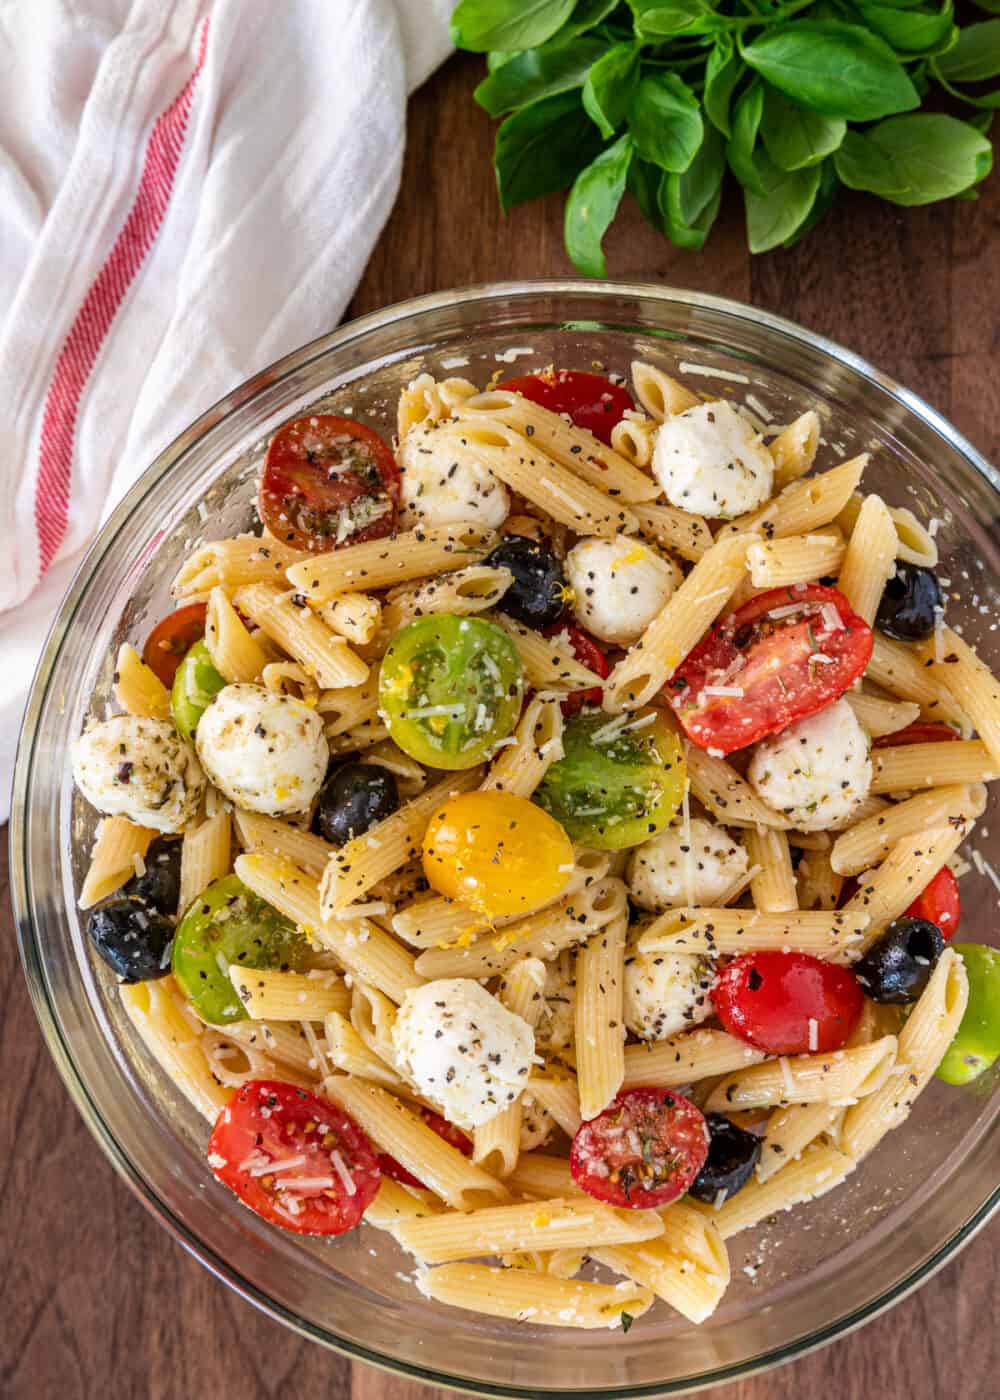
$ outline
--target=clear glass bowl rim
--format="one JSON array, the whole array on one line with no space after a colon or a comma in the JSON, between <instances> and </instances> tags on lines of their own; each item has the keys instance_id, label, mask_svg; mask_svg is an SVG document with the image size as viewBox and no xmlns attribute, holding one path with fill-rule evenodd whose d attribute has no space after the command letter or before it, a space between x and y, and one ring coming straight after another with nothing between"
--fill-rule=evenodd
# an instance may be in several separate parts
<instances>
[{"instance_id":1,"label":"clear glass bowl rim","mask_svg":"<svg viewBox=\"0 0 1000 1400\"><path fill-rule=\"evenodd\" d=\"M34 1010L47 1048L85 1124L120 1177L171 1236L214 1275L255 1307L308 1339L386 1371L466 1393L502 1397L565 1396L577 1400L595 1400L603 1391L535 1389L464 1380L435 1369L404 1364L312 1325L261 1292L185 1227L140 1175L102 1117L74 1063L50 1001L42 969L39 942L30 911L25 812L31 781L35 732L61 648L92 575L132 512L191 445L269 385L315 358L393 324L461 302L466 305L540 296L592 299L598 305L608 297L638 297L712 311L735 319L747 319L818 351L875 384L942 437L1000 497L1000 474L940 412L852 351L785 318L728 298L653 283L558 278L475 284L408 299L353 320L295 350L240 384L205 412L159 454L110 515L75 573L50 629L34 677L18 740L9 836L11 893L19 950ZM861 1327L915 1291L966 1245L1000 1207L1000 1183L968 1220L918 1267L868 1304L801 1338L747 1360L707 1372L694 1380L627 1386L613 1392L620 1398L690 1393L757 1374L803 1356Z\"/></svg>"}]
</instances>

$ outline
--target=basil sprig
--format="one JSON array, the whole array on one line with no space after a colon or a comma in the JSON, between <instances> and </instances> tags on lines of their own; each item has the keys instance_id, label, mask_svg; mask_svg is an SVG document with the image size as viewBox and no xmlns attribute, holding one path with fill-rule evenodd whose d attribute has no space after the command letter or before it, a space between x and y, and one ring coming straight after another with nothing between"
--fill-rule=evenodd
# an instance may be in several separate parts
<instances>
[{"instance_id":1,"label":"basil sprig","mask_svg":"<svg viewBox=\"0 0 1000 1400\"><path fill-rule=\"evenodd\" d=\"M989 125L1000 100L1000 17L958 26L949 0L532 0L462 0L453 13L452 32L457 46L486 54L488 72L474 96L490 115L500 119L493 160L502 207L568 188L564 242L575 265L587 275L605 275L603 238L628 190L647 219L679 247L701 249L719 212L727 171L743 186L748 244L754 253L792 244L819 223L841 186L869 192L898 205L918 205L952 197L972 198L993 164ZM1000 14L1000 0L975 0L986 14Z\"/></svg>"}]
</instances>

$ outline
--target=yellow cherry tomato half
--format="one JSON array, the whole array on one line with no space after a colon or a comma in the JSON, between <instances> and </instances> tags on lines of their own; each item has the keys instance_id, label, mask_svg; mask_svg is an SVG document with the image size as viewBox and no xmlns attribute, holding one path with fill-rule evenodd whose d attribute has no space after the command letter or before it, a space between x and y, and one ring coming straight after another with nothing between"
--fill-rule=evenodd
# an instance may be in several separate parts
<instances>
[{"instance_id":1,"label":"yellow cherry tomato half","mask_svg":"<svg viewBox=\"0 0 1000 1400\"><path fill-rule=\"evenodd\" d=\"M574 862L572 843L558 821L524 798L498 791L475 792L455 796L444 803L431 819L423 842L423 867L430 885L441 894L469 905L489 919L529 911L557 897L569 882Z\"/></svg>"}]
</instances>

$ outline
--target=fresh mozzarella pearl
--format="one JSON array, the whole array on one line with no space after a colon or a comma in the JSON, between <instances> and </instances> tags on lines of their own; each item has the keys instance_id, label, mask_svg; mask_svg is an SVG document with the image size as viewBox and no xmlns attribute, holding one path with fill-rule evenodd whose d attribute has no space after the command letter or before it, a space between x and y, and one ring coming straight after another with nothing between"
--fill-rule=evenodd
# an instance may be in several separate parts
<instances>
[{"instance_id":1,"label":"fresh mozzarella pearl","mask_svg":"<svg viewBox=\"0 0 1000 1400\"><path fill-rule=\"evenodd\" d=\"M513 1102L526 1084L534 1055L534 1037L531 1027L474 980L457 978L433 981L407 992L392 1029L393 1041L402 1066L421 1093L440 1106L447 1119L469 1130L493 1119Z\"/></svg>"},{"instance_id":2,"label":"fresh mozzarella pearl","mask_svg":"<svg viewBox=\"0 0 1000 1400\"><path fill-rule=\"evenodd\" d=\"M795 723L783 731L757 745L746 775L760 796L804 831L836 829L844 825L868 794L873 776L868 739L848 702L842 698L815 715Z\"/></svg>"},{"instance_id":3,"label":"fresh mozzarella pearl","mask_svg":"<svg viewBox=\"0 0 1000 1400\"><path fill-rule=\"evenodd\" d=\"M453 439L450 445L431 427L415 427L404 438L398 450L398 460L402 476L400 523L409 529L421 524L436 526L464 522L474 522L488 528L498 528L509 514L510 500L506 488L487 466L476 461L474 446L456 448Z\"/></svg>"},{"instance_id":4,"label":"fresh mozzarella pearl","mask_svg":"<svg viewBox=\"0 0 1000 1400\"><path fill-rule=\"evenodd\" d=\"M96 809L106 815L123 816L143 826L164 833L178 833L195 815L206 783L192 748L183 741L171 725L161 720L121 715L93 726L74 743L72 754L73 777L79 790Z\"/></svg>"},{"instance_id":5,"label":"fresh mozzarella pearl","mask_svg":"<svg viewBox=\"0 0 1000 1400\"><path fill-rule=\"evenodd\" d=\"M714 1011L708 993L715 976L707 960L695 955L679 953L634 953L626 957L624 989L624 1019L629 1030L642 1039L651 1040L665 1039L706 1019Z\"/></svg>"},{"instance_id":6,"label":"fresh mozzarella pearl","mask_svg":"<svg viewBox=\"0 0 1000 1400\"><path fill-rule=\"evenodd\" d=\"M690 897L695 906L715 906L726 890L747 873L749 865L747 852L741 844L725 830L703 819L695 818L690 821L690 846L686 840L684 827L674 824L633 850L629 861L628 880L632 901L644 908L656 912L687 905Z\"/></svg>"},{"instance_id":7,"label":"fresh mozzarella pearl","mask_svg":"<svg viewBox=\"0 0 1000 1400\"><path fill-rule=\"evenodd\" d=\"M576 544L567 555L564 566L567 578L574 592L574 613L580 625L594 636L609 643L629 645L640 637L648 624L661 610L680 582L680 572L674 564L634 538L586 539Z\"/></svg>"},{"instance_id":8,"label":"fresh mozzarella pearl","mask_svg":"<svg viewBox=\"0 0 1000 1400\"><path fill-rule=\"evenodd\" d=\"M235 684L224 687L201 716L196 733L197 752L211 781L238 807L272 816L307 809L321 787L329 761L329 749L319 714L292 696L275 694L255 684Z\"/></svg>"},{"instance_id":9,"label":"fresh mozzarella pearl","mask_svg":"<svg viewBox=\"0 0 1000 1400\"><path fill-rule=\"evenodd\" d=\"M652 468L669 501L680 509L712 518L731 518L755 509L770 497L773 485L773 458L748 421L730 404L722 401L700 404L667 419L656 432Z\"/></svg>"}]
</instances>

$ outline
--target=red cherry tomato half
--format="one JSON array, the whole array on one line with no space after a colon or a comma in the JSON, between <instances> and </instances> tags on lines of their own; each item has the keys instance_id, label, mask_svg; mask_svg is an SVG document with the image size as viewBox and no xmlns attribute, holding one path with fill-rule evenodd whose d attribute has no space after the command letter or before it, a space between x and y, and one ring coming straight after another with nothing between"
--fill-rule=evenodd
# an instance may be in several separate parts
<instances>
[{"instance_id":1,"label":"red cherry tomato half","mask_svg":"<svg viewBox=\"0 0 1000 1400\"><path fill-rule=\"evenodd\" d=\"M773 1055L835 1051L844 1045L861 1014L864 996L852 971L803 953L774 951L746 954L736 958L721 972L710 994L723 1028L756 1048Z\"/></svg>"},{"instance_id":2,"label":"red cherry tomato half","mask_svg":"<svg viewBox=\"0 0 1000 1400\"><path fill-rule=\"evenodd\" d=\"M193 603L180 608L160 621L154 628L147 639L143 651L143 660L168 689L172 686L177 669L187 652L204 634L207 605L203 603Z\"/></svg>"},{"instance_id":3,"label":"red cherry tomato half","mask_svg":"<svg viewBox=\"0 0 1000 1400\"><path fill-rule=\"evenodd\" d=\"M705 1118L694 1104L672 1090L641 1087L621 1092L600 1115L582 1124L571 1143L570 1170L577 1185L590 1196L615 1206L642 1209L663 1207L684 1193L703 1165L707 1155L709 1136Z\"/></svg>"},{"instance_id":4,"label":"red cherry tomato half","mask_svg":"<svg viewBox=\"0 0 1000 1400\"><path fill-rule=\"evenodd\" d=\"M721 619L683 662L664 690L689 739L699 747L729 754L820 711L840 697L866 668L873 649L872 630L838 590L820 585L797 585L768 591Z\"/></svg>"},{"instance_id":5,"label":"red cherry tomato half","mask_svg":"<svg viewBox=\"0 0 1000 1400\"><path fill-rule=\"evenodd\" d=\"M924 721L916 721L897 732L880 736L873 741L873 748L891 747L918 744L944 742L960 739L958 733L946 724Z\"/></svg>"},{"instance_id":6,"label":"red cherry tomato half","mask_svg":"<svg viewBox=\"0 0 1000 1400\"><path fill-rule=\"evenodd\" d=\"M432 1110L421 1106L419 1113L424 1122L445 1141L458 1150L465 1156L471 1156L474 1144L462 1130ZM386 1153L379 1153L378 1160L382 1173L402 1184L414 1188L427 1189L422 1182L392 1156Z\"/></svg>"},{"instance_id":7,"label":"red cherry tomato half","mask_svg":"<svg viewBox=\"0 0 1000 1400\"><path fill-rule=\"evenodd\" d=\"M208 1161L216 1177L232 1190L243 1203L268 1222L299 1234L340 1235L356 1226L379 1188L381 1174L375 1153L366 1135L344 1111L317 1096L282 1081L250 1080L242 1086L218 1118L208 1144Z\"/></svg>"},{"instance_id":8,"label":"red cherry tomato half","mask_svg":"<svg viewBox=\"0 0 1000 1400\"><path fill-rule=\"evenodd\" d=\"M634 409L634 402L626 389L601 375L582 371L550 369L539 373L503 381L498 387L516 392L556 414L568 414L576 426L588 430L601 441L610 445L612 428L623 418L626 411Z\"/></svg>"},{"instance_id":9,"label":"red cherry tomato half","mask_svg":"<svg viewBox=\"0 0 1000 1400\"><path fill-rule=\"evenodd\" d=\"M610 667L604 654L593 639L580 628L562 623L557 623L542 629L542 634L547 637L564 636L576 660L603 679L609 675ZM604 691L599 686L572 693L561 705L562 714L567 718L578 712L585 705L601 706Z\"/></svg>"},{"instance_id":10,"label":"red cherry tomato half","mask_svg":"<svg viewBox=\"0 0 1000 1400\"><path fill-rule=\"evenodd\" d=\"M345 545L381 538L392 531L400 489L400 474L391 450L376 432L355 420L331 415L315 415L286 423L270 441L259 490L259 512L264 523L274 535L300 549L323 553Z\"/></svg>"},{"instance_id":11,"label":"red cherry tomato half","mask_svg":"<svg viewBox=\"0 0 1000 1400\"><path fill-rule=\"evenodd\" d=\"M945 941L951 939L959 926L961 906L958 882L953 872L946 865L935 876L905 912L905 916L928 920L939 928Z\"/></svg>"}]
</instances>

